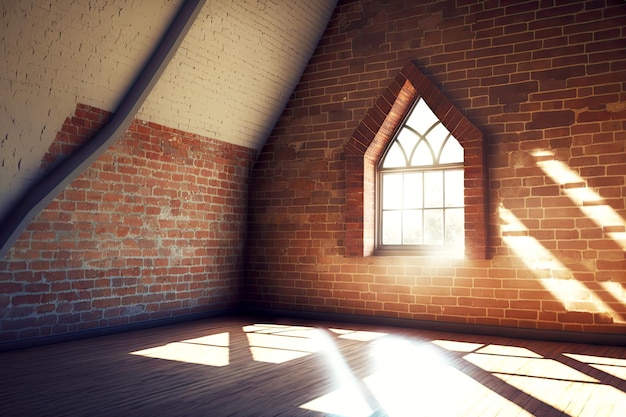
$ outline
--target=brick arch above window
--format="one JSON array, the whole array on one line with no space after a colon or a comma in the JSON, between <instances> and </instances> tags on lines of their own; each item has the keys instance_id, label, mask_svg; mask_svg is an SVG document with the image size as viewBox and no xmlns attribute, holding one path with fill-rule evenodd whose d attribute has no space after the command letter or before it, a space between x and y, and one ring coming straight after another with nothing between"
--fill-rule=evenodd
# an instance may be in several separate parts
<instances>
[{"instance_id":1,"label":"brick arch above window","mask_svg":"<svg viewBox=\"0 0 626 417\"><path fill-rule=\"evenodd\" d=\"M485 259L488 255L488 209L486 151L482 133L454 106L432 82L420 72L415 63L410 62L402 70L369 110L345 146L347 197L346 220L346 256L369 256L374 254L376 244L375 237L375 220L376 216L375 189L376 167L386 148L394 136L417 97L422 97L440 120L464 148L465 196L465 253L468 258L477 259Z\"/></svg>"}]
</instances>

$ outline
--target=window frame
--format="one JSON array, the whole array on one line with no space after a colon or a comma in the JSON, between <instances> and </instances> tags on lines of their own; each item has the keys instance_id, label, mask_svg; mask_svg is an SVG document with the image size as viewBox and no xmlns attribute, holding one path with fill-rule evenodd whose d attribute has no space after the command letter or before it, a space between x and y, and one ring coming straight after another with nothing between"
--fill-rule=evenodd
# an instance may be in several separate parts
<instances>
[{"instance_id":1,"label":"window frame","mask_svg":"<svg viewBox=\"0 0 626 417\"><path fill-rule=\"evenodd\" d=\"M437 117L457 140L464 150L464 194L465 246L463 256L467 259L490 259L493 253L489 243L489 215L495 209L489 206L489 168L487 164L487 144L481 131L418 69L416 61L409 61L373 103L344 146L344 161L346 192L345 215L345 257L368 257L376 254L376 166L417 96L421 96Z\"/></svg>"},{"instance_id":2,"label":"window frame","mask_svg":"<svg viewBox=\"0 0 626 417\"><path fill-rule=\"evenodd\" d=\"M407 124L410 118L421 100L427 105L428 109L432 111L424 99L418 95L414 100L410 108L403 117L390 141L388 142L384 151L376 164L376 177L375 192L376 204L375 208L376 214L375 240L376 244L374 255L397 256L415 255L420 256L447 255L458 256L463 253L465 245L449 245L443 244L439 245L419 244L386 244L382 242L383 215L384 211L383 204L382 178L385 173L395 173L428 172L443 171L445 176L445 171L460 170L465 171L465 154L461 162L444 163L436 162L430 165L422 165L386 168L382 166L388 154L404 129L408 129L415 135L421 137L410 155L405 155L409 163L418 146L420 140L426 140L432 152L432 147L427 137L428 133L434 128L435 124L423 135ZM465 208L465 202L462 206L446 207L444 202L442 207L433 208L444 210L444 225L445 223L445 209L450 208ZM460 143L448 129L451 137L462 147ZM447 129L441 120L437 118L438 123L442 124ZM439 150L443 150L445 142ZM426 211L426 207L422 207L422 211ZM404 207L399 211L405 211ZM440 151L438 157L442 156ZM444 191L445 196L445 183Z\"/></svg>"}]
</instances>

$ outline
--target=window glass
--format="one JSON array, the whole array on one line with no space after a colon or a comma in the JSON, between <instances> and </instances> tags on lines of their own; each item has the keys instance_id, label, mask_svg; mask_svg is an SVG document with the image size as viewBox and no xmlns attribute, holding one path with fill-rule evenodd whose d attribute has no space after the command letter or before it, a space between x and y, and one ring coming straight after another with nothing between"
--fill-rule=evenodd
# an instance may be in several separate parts
<instances>
[{"instance_id":1,"label":"window glass","mask_svg":"<svg viewBox=\"0 0 626 417\"><path fill-rule=\"evenodd\" d=\"M389 173L383 175L383 185L382 189L383 193L383 202L382 206L384 210L391 209L397 209L402 208L403 202L403 177L402 173Z\"/></svg>"},{"instance_id":2,"label":"window glass","mask_svg":"<svg viewBox=\"0 0 626 417\"><path fill-rule=\"evenodd\" d=\"M440 170L436 171L424 171L424 205L426 208L443 207L444 193L443 171Z\"/></svg>"},{"instance_id":3,"label":"window glass","mask_svg":"<svg viewBox=\"0 0 626 417\"><path fill-rule=\"evenodd\" d=\"M463 148L455 138L451 137L446 141L442 150L439 162L443 164L448 163L458 163L464 161L464 155Z\"/></svg>"},{"instance_id":4,"label":"window glass","mask_svg":"<svg viewBox=\"0 0 626 417\"><path fill-rule=\"evenodd\" d=\"M417 245L422 244L422 232L423 228L422 223L422 210L407 210L403 212L403 236L402 243L405 245Z\"/></svg>"},{"instance_id":5,"label":"window glass","mask_svg":"<svg viewBox=\"0 0 626 417\"><path fill-rule=\"evenodd\" d=\"M464 204L464 172L460 169L456 169L454 170L448 170L444 171L445 175L445 207L462 207Z\"/></svg>"},{"instance_id":6,"label":"window glass","mask_svg":"<svg viewBox=\"0 0 626 417\"><path fill-rule=\"evenodd\" d=\"M424 244L429 245L442 245L444 242L444 232L443 228L444 224L443 211L442 209L430 209L428 210L424 210Z\"/></svg>"},{"instance_id":7,"label":"window glass","mask_svg":"<svg viewBox=\"0 0 626 417\"><path fill-rule=\"evenodd\" d=\"M450 134L447 128L441 123L437 123L432 130L428 133L427 138L428 141L435 152L437 157L441 149L444 142Z\"/></svg>"},{"instance_id":8,"label":"window glass","mask_svg":"<svg viewBox=\"0 0 626 417\"><path fill-rule=\"evenodd\" d=\"M450 245L462 245L464 238L464 208L456 208L454 209L445 209L445 244Z\"/></svg>"},{"instance_id":9,"label":"window glass","mask_svg":"<svg viewBox=\"0 0 626 417\"><path fill-rule=\"evenodd\" d=\"M428 143L424 140L420 140L413 154L411 161L411 166L423 166L432 165L434 162L433 157L433 153Z\"/></svg>"},{"instance_id":10,"label":"window glass","mask_svg":"<svg viewBox=\"0 0 626 417\"><path fill-rule=\"evenodd\" d=\"M410 158L408 158L413 150L417 144L419 138L412 130L404 129L400 131L397 140L401 145L405 152L406 157L403 161L403 166L406 166L406 161Z\"/></svg>"},{"instance_id":11,"label":"window glass","mask_svg":"<svg viewBox=\"0 0 626 417\"><path fill-rule=\"evenodd\" d=\"M401 230L402 220L401 216L402 212L400 211L383 211L382 215L383 219L382 237L382 241L383 245L397 245L401 243Z\"/></svg>"},{"instance_id":12,"label":"window glass","mask_svg":"<svg viewBox=\"0 0 626 417\"><path fill-rule=\"evenodd\" d=\"M423 172L409 172L404 174L404 207L409 208L423 208Z\"/></svg>"},{"instance_id":13,"label":"window glass","mask_svg":"<svg viewBox=\"0 0 626 417\"><path fill-rule=\"evenodd\" d=\"M387 154L384 160L383 168L403 167L406 166L406 159L404 155L403 151L399 143L394 141Z\"/></svg>"},{"instance_id":14,"label":"window glass","mask_svg":"<svg viewBox=\"0 0 626 417\"><path fill-rule=\"evenodd\" d=\"M405 123L400 129L379 164L379 187L378 242L379 248L391 247L395 250L402 247L406 250L415 250L426 247L462 246L464 242L464 185L463 148L425 103L420 98Z\"/></svg>"},{"instance_id":15,"label":"window glass","mask_svg":"<svg viewBox=\"0 0 626 417\"><path fill-rule=\"evenodd\" d=\"M406 125L416 130L419 134L424 135L435 123L440 122L436 116L428 106L421 98L419 100L407 121Z\"/></svg>"}]
</instances>

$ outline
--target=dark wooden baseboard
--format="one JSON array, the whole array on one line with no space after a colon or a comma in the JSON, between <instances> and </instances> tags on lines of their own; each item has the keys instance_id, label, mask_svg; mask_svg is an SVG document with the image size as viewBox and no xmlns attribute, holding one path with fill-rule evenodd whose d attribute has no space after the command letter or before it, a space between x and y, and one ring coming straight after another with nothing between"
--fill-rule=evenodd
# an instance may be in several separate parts
<instances>
[{"instance_id":1,"label":"dark wooden baseboard","mask_svg":"<svg viewBox=\"0 0 626 417\"><path fill-rule=\"evenodd\" d=\"M227 316L238 314L237 310L228 309L230 310L219 310L165 318L149 320L108 327L90 329L56 335L46 336L6 342L0 344L0 352L24 349L40 346L61 343L90 338L141 330L194 321L211 318Z\"/></svg>"},{"instance_id":2,"label":"dark wooden baseboard","mask_svg":"<svg viewBox=\"0 0 626 417\"><path fill-rule=\"evenodd\" d=\"M0 343L0 352L16 350L83 339L165 326L211 318L233 316L245 316L268 320L291 319L328 322L338 322L365 325L375 325L448 332L522 339L615 346L626 346L626 334L589 333L483 325L404 319L387 317L355 315L306 311L258 309L252 308L235 309L212 311L167 318L151 320L110 327L92 329L56 335Z\"/></svg>"},{"instance_id":3,"label":"dark wooden baseboard","mask_svg":"<svg viewBox=\"0 0 626 417\"><path fill-rule=\"evenodd\" d=\"M626 346L626 334L588 333L565 331L484 325L419 320L374 316L368 316L318 312L287 310L253 309L240 310L240 314L271 319L290 318L302 320L338 322L398 327L469 334L475 335L494 336L521 339L538 340L571 343L580 343L597 345L620 346Z\"/></svg>"}]
</instances>

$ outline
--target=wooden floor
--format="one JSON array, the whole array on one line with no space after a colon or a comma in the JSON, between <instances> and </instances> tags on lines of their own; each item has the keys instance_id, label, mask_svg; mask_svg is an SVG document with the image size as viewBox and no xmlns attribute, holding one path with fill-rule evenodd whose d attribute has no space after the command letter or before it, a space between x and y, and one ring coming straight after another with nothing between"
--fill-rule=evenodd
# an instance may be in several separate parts
<instances>
[{"instance_id":1,"label":"wooden floor","mask_svg":"<svg viewBox=\"0 0 626 417\"><path fill-rule=\"evenodd\" d=\"M626 348L543 342L325 322L267 321L256 319L214 319L10 352L0 353L0 416L357 416L601 416L626 416Z\"/></svg>"}]
</instances>

